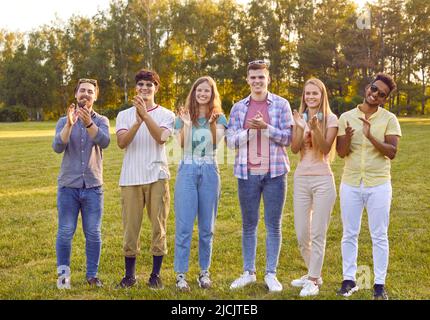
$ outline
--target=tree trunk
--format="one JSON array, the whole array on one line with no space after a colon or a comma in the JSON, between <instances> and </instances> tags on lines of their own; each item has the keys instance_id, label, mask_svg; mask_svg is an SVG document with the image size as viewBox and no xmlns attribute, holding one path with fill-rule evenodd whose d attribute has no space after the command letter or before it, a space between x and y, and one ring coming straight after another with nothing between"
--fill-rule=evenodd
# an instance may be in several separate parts
<instances>
[{"instance_id":1,"label":"tree trunk","mask_svg":"<svg viewBox=\"0 0 430 320\"><path fill-rule=\"evenodd\" d=\"M398 88L397 91L396 107L397 107L396 113L397 117L399 115L401 110L400 99L400 88ZM399 58L399 76L401 75L403 68L403 59L401 58Z\"/></svg>"},{"instance_id":2,"label":"tree trunk","mask_svg":"<svg viewBox=\"0 0 430 320\"><path fill-rule=\"evenodd\" d=\"M123 76L123 84L124 96L124 100L125 104L128 104L128 73L127 71L128 67L128 63L127 61Z\"/></svg>"},{"instance_id":3,"label":"tree trunk","mask_svg":"<svg viewBox=\"0 0 430 320\"><path fill-rule=\"evenodd\" d=\"M421 70L422 72L422 92L421 109L421 113L423 116L425 112L426 96L426 85L425 70L424 65Z\"/></svg>"},{"instance_id":4,"label":"tree trunk","mask_svg":"<svg viewBox=\"0 0 430 320\"><path fill-rule=\"evenodd\" d=\"M152 37L151 32L152 28L151 21L151 0L148 0L146 6L145 4L145 8L147 16L147 26L146 31L147 35L148 51L148 68L151 69L153 68L152 55L153 51L152 46Z\"/></svg>"},{"instance_id":5,"label":"tree trunk","mask_svg":"<svg viewBox=\"0 0 430 320\"><path fill-rule=\"evenodd\" d=\"M408 88L406 92L407 96L406 107L407 114L409 114L410 107L411 101L411 96L410 92L411 84L411 78L410 65L410 61L408 58L407 67L407 71L408 69L407 75L408 73L407 82L407 88Z\"/></svg>"}]
</instances>

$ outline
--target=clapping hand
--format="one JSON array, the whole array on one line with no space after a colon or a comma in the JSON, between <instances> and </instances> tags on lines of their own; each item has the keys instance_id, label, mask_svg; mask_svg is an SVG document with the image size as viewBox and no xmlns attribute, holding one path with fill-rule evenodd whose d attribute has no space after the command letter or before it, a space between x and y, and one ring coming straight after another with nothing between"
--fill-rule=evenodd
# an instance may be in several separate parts
<instances>
[{"instance_id":1,"label":"clapping hand","mask_svg":"<svg viewBox=\"0 0 430 320\"><path fill-rule=\"evenodd\" d=\"M293 118L295 123L297 127L299 127L304 130L306 123L303 117L303 115L298 112L296 111L298 110L294 110L293 113Z\"/></svg>"},{"instance_id":2,"label":"clapping hand","mask_svg":"<svg viewBox=\"0 0 430 320\"><path fill-rule=\"evenodd\" d=\"M217 121L221 115L222 114L213 112L209 120L209 124L211 125L215 123L215 125Z\"/></svg>"},{"instance_id":3,"label":"clapping hand","mask_svg":"<svg viewBox=\"0 0 430 320\"><path fill-rule=\"evenodd\" d=\"M315 131L314 130L318 129L318 120L317 115L314 115L309 122L309 124L311 131Z\"/></svg>"},{"instance_id":4,"label":"clapping hand","mask_svg":"<svg viewBox=\"0 0 430 320\"><path fill-rule=\"evenodd\" d=\"M180 107L178 113L179 118L183 121L185 125L189 126L191 123L191 119L190 115L189 110L184 108L185 107Z\"/></svg>"},{"instance_id":5,"label":"clapping hand","mask_svg":"<svg viewBox=\"0 0 430 320\"><path fill-rule=\"evenodd\" d=\"M133 101L136 108L137 114L137 120L138 122L143 121L145 120L148 114L147 111L147 107L145 102L141 96L137 95L138 96L135 96Z\"/></svg>"},{"instance_id":6,"label":"clapping hand","mask_svg":"<svg viewBox=\"0 0 430 320\"><path fill-rule=\"evenodd\" d=\"M250 119L248 120L249 128L252 129L267 129L268 125L264 122L263 115L260 113L262 112L258 112L256 116L252 119Z\"/></svg>"},{"instance_id":7,"label":"clapping hand","mask_svg":"<svg viewBox=\"0 0 430 320\"><path fill-rule=\"evenodd\" d=\"M92 121L90 112L89 111L86 106L82 106L84 107L79 107L77 111L77 114L79 118L84 124L87 128L91 123Z\"/></svg>"},{"instance_id":8,"label":"clapping hand","mask_svg":"<svg viewBox=\"0 0 430 320\"><path fill-rule=\"evenodd\" d=\"M363 123L363 133L366 138L368 138L370 137L370 133L371 123L367 120L365 118L359 117L359 118Z\"/></svg>"},{"instance_id":9,"label":"clapping hand","mask_svg":"<svg viewBox=\"0 0 430 320\"><path fill-rule=\"evenodd\" d=\"M67 123L71 128L77 122L78 116L76 109L76 105L72 103L68 109L67 114Z\"/></svg>"},{"instance_id":10,"label":"clapping hand","mask_svg":"<svg viewBox=\"0 0 430 320\"><path fill-rule=\"evenodd\" d=\"M351 127L349 122L347 120L347 126L345 130L345 134L348 139L351 139L353 137L355 130Z\"/></svg>"}]
</instances>

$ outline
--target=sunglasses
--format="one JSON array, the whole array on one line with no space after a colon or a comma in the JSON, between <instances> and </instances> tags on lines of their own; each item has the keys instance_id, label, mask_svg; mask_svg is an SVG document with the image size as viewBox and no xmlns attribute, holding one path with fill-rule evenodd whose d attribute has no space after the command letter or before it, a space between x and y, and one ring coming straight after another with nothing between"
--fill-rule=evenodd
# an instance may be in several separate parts
<instances>
[{"instance_id":1,"label":"sunglasses","mask_svg":"<svg viewBox=\"0 0 430 320\"><path fill-rule=\"evenodd\" d=\"M382 99L387 97L387 94L379 90L379 89L375 84L371 84L370 89L373 93L378 92L378 97L382 98Z\"/></svg>"},{"instance_id":2,"label":"sunglasses","mask_svg":"<svg viewBox=\"0 0 430 320\"><path fill-rule=\"evenodd\" d=\"M256 61L252 61L248 63L248 66L255 65L266 65L267 67L267 63L263 60L254 60Z\"/></svg>"},{"instance_id":3,"label":"sunglasses","mask_svg":"<svg viewBox=\"0 0 430 320\"><path fill-rule=\"evenodd\" d=\"M145 87L150 88L154 87L154 84L150 82L147 83L139 82L136 84L138 87Z\"/></svg>"},{"instance_id":4,"label":"sunglasses","mask_svg":"<svg viewBox=\"0 0 430 320\"><path fill-rule=\"evenodd\" d=\"M79 85L83 83L89 83L95 86L96 88L97 86L97 80L93 79L89 79L83 78L84 79L79 79L78 84Z\"/></svg>"}]
</instances>

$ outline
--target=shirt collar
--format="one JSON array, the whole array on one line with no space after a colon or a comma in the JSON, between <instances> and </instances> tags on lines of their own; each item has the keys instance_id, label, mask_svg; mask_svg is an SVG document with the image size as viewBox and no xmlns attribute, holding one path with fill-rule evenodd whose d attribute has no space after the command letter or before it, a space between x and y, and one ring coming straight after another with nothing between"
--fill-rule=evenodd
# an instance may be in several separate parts
<instances>
[{"instance_id":1,"label":"shirt collar","mask_svg":"<svg viewBox=\"0 0 430 320\"><path fill-rule=\"evenodd\" d=\"M274 98L272 93L270 92L268 92L267 99L268 106L270 106L273 102L273 98ZM250 95L246 98L245 98L244 102L246 106L249 106L251 99L251 95Z\"/></svg>"},{"instance_id":2,"label":"shirt collar","mask_svg":"<svg viewBox=\"0 0 430 320\"><path fill-rule=\"evenodd\" d=\"M380 113L382 108L379 106L377 111L370 116L369 119L371 119L378 116ZM362 107L362 104L359 104L356 109L359 114L364 115L364 113L360 108L361 105Z\"/></svg>"}]
</instances>

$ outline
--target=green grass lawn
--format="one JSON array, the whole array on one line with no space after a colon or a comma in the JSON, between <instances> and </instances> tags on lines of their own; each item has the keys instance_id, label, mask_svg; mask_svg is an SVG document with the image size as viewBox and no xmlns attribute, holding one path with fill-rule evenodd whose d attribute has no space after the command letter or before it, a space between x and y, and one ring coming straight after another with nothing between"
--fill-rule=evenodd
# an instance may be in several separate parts
<instances>
[{"instance_id":1,"label":"green grass lawn","mask_svg":"<svg viewBox=\"0 0 430 320\"><path fill-rule=\"evenodd\" d=\"M230 283L242 273L241 240L241 221L237 195L237 183L232 173L233 165L221 164L222 194L215 235L211 270L214 287L206 291L199 289L196 280L198 269L197 232L194 233L191 255L189 277L191 288L191 293L178 293L175 289L175 275L173 269L174 227L173 194L176 172L176 163L171 165L172 178L171 182L172 206L168 226L168 239L169 253L165 259L162 273L165 289L160 291L151 291L145 284L151 271L152 258L149 251L150 243L150 225L145 215L142 231L142 254L138 257L137 268L139 284L131 290L118 290L114 288L123 275L122 234L119 179L123 153L117 146L114 135L110 146L104 154L105 202L103 224L103 244L100 267L100 276L105 284L105 288L97 290L89 289L85 280L85 246L81 223L78 228L73 244L72 259L72 290L65 292L56 289L56 266L55 243L57 223L56 196L57 177L62 156L54 153L51 146L55 122L40 123L0 124L0 299L204 299L298 299L299 290L290 286L290 281L306 273L298 248L294 229L292 207L292 174L288 178L288 195L283 217L283 239L278 273L278 277L285 287L281 294L268 294L263 282L265 262L265 235L264 220L260 218L257 258L257 284L235 292L229 290ZM430 151L428 142L430 135L430 119L418 118L401 119L403 134L398 155L392 164L393 198L390 229L390 262L387 283L387 288L391 299L430 299L430 228L428 223L430 216ZM325 263L323 269L324 284L319 296L311 299L339 299L335 294L342 279L342 264L340 246L342 230L338 201L333 212L328 235ZM372 268L372 253L366 213L364 214L359 246L358 265ZM337 185L339 186L343 162L339 157L333 164ZM372 290L361 290L350 299L371 299ZM289 153L293 171L298 158Z\"/></svg>"}]
</instances>

